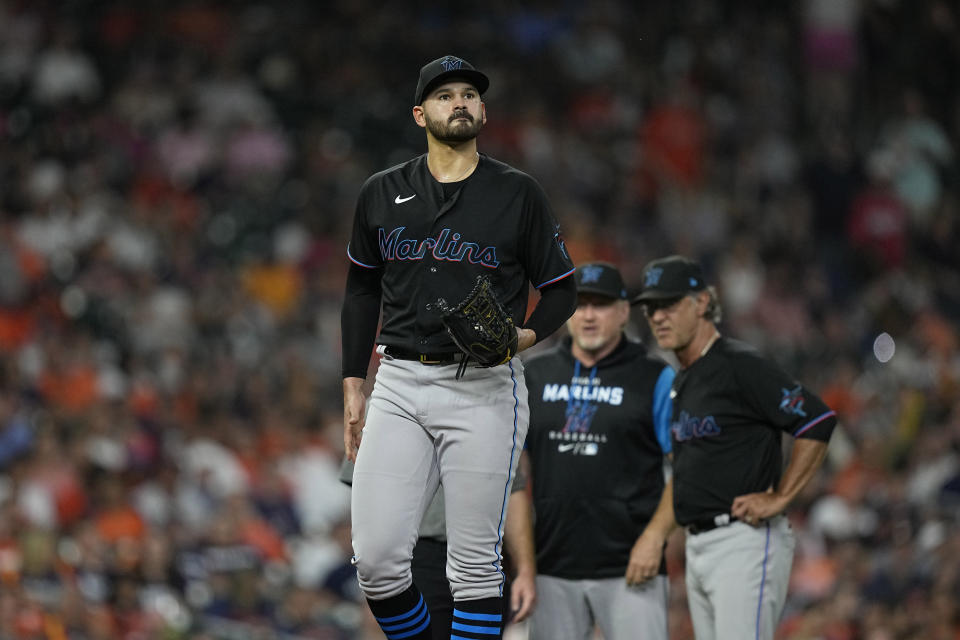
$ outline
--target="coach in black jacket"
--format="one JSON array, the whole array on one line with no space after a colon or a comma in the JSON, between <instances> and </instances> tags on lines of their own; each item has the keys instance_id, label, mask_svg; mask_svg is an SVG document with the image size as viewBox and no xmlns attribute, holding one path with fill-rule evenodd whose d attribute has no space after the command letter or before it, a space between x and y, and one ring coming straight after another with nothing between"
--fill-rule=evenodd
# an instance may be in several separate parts
<instances>
[{"instance_id":1,"label":"coach in black jacket","mask_svg":"<svg viewBox=\"0 0 960 640\"><path fill-rule=\"evenodd\" d=\"M664 487L663 458L670 450L670 388L675 374L667 364L648 355L644 345L628 340L623 332L631 309L620 271L607 263L591 263L577 268L578 308L566 325L571 336L559 346L526 362L531 421L526 443L533 492L538 602L532 618L531 639L592 639L595 624L607 640L636 638L640 628L644 638L667 639L667 589L662 540L653 541L640 536L660 502Z\"/></svg>"}]
</instances>

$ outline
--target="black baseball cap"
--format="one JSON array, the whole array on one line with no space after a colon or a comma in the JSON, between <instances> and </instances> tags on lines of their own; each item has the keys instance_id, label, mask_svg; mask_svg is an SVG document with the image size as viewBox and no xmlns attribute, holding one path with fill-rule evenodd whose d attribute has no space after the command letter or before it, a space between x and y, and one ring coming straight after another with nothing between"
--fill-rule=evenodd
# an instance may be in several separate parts
<instances>
[{"instance_id":1,"label":"black baseball cap","mask_svg":"<svg viewBox=\"0 0 960 640\"><path fill-rule=\"evenodd\" d=\"M615 299L628 299L628 293L619 270L611 264L604 262L592 262L577 267L575 274L577 293L591 293Z\"/></svg>"},{"instance_id":2,"label":"black baseball cap","mask_svg":"<svg viewBox=\"0 0 960 640\"><path fill-rule=\"evenodd\" d=\"M489 80L487 76L473 67L469 62L453 55L447 55L426 64L421 68L415 95L415 105L422 104L425 96L438 85L455 78L464 80L475 86L481 96L489 86Z\"/></svg>"},{"instance_id":3,"label":"black baseball cap","mask_svg":"<svg viewBox=\"0 0 960 640\"><path fill-rule=\"evenodd\" d=\"M643 283L641 293L633 299L632 303L640 303L650 300L658 300L681 297L687 294L705 289L706 285L700 264L686 257L678 255L672 255L652 261L645 266L643 272Z\"/></svg>"}]
</instances>

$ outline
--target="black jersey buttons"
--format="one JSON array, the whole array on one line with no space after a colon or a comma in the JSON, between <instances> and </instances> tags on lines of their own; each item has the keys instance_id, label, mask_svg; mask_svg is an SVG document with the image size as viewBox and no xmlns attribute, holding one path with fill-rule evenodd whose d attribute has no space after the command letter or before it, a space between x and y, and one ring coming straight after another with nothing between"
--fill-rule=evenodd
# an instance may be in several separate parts
<instances>
[{"instance_id":1,"label":"black jersey buttons","mask_svg":"<svg viewBox=\"0 0 960 640\"><path fill-rule=\"evenodd\" d=\"M436 266L431 266L429 270L430 270L431 273L436 273L437 271L437 270Z\"/></svg>"}]
</instances>

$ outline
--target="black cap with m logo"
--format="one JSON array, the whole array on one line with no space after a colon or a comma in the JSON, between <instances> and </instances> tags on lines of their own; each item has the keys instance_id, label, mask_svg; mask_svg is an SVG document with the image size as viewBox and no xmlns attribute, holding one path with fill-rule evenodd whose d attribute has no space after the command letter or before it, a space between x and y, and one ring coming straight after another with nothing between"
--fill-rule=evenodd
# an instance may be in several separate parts
<instances>
[{"instance_id":1,"label":"black cap with m logo","mask_svg":"<svg viewBox=\"0 0 960 640\"><path fill-rule=\"evenodd\" d=\"M453 79L462 79L472 84L482 96L489 86L489 80L487 76L473 67L470 63L463 59L452 55L447 55L426 64L421 68L415 95L415 104L420 105L432 89L446 81Z\"/></svg>"}]
</instances>

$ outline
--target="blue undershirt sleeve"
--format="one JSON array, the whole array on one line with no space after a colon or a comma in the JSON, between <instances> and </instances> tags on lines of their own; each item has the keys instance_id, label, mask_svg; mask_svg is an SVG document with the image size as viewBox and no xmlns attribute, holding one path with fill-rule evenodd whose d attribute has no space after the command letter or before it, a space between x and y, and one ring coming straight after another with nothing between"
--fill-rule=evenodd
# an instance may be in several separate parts
<instances>
[{"instance_id":1,"label":"blue undershirt sleeve","mask_svg":"<svg viewBox=\"0 0 960 640\"><path fill-rule=\"evenodd\" d=\"M672 451L671 432L672 408L672 401L670 394L675 376L675 371L669 366L665 366L660 375L655 385L653 395L653 417L656 436L664 454L668 454Z\"/></svg>"}]
</instances>

